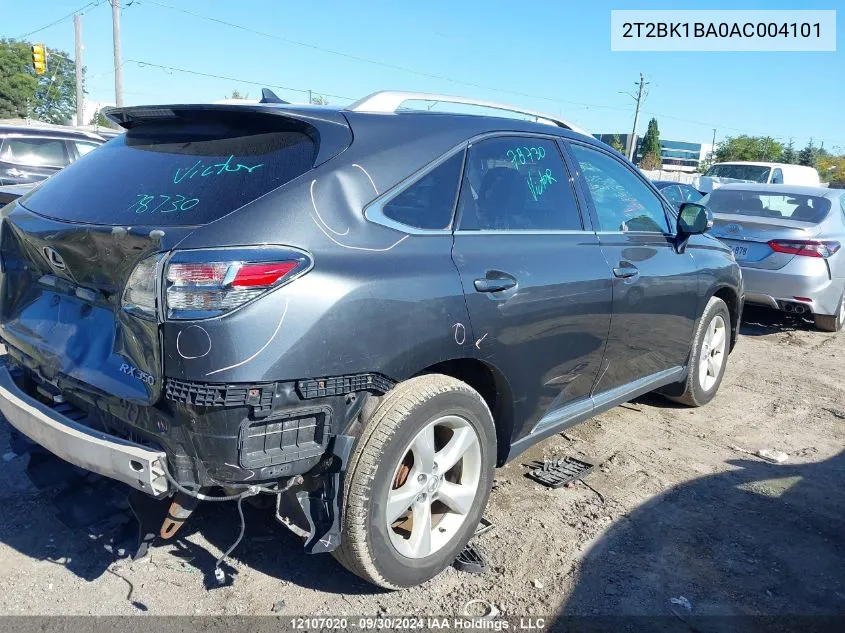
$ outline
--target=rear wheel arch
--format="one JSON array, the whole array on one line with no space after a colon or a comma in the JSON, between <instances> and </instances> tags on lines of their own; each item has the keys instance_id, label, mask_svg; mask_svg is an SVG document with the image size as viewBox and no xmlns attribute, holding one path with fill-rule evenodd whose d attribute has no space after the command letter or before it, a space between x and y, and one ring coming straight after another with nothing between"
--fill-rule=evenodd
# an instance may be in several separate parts
<instances>
[{"instance_id":1,"label":"rear wheel arch","mask_svg":"<svg viewBox=\"0 0 845 633\"><path fill-rule=\"evenodd\" d=\"M492 414L496 430L497 448L497 466L504 465L510 450L514 427L514 413L513 398L509 383L503 374L495 367L476 358L466 357L452 359L432 364L415 375L432 374L441 374L453 377L467 384L479 393L486 403Z\"/></svg>"}]
</instances>

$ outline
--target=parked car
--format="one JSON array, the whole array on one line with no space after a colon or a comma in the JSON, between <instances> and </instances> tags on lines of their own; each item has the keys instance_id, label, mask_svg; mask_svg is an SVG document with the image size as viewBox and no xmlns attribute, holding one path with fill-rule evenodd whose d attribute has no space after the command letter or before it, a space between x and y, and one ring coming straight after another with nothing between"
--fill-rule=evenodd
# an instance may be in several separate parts
<instances>
[{"instance_id":1,"label":"parked car","mask_svg":"<svg viewBox=\"0 0 845 633\"><path fill-rule=\"evenodd\" d=\"M653 184L658 188L667 200L678 210L684 202L698 202L704 195L689 184L662 180L652 180Z\"/></svg>"},{"instance_id":2,"label":"parked car","mask_svg":"<svg viewBox=\"0 0 845 633\"><path fill-rule=\"evenodd\" d=\"M37 127L2 125L0 129L0 185L10 185L37 182L57 172L105 142L104 138L95 134L63 127Z\"/></svg>"},{"instance_id":3,"label":"parked car","mask_svg":"<svg viewBox=\"0 0 845 633\"><path fill-rule=\"evenodd\" d=\"M717 163L711 166L703 176L696 177L692 183L694 187L703 193L707 193L727 183L752 182L770 184L781 184L818 187L821 183L818 171L812 167L792 164L765 162L752 162L738 161Z\"/></svg>"},{"instance_id":4,"label":"parked car","mask_svg":"<svg viewBox=\"0 0 845 633\"><path fill-rule=\"evenodd\" d=\"M27 193L35 186L35 182L29 184L7 185L0 186L0 206L7 204Z\"/></svg>"},{"instance_id":5,"label":"parked car","mask_svg":"<svg viewBox=\"0 0 845 633\"><path fill-rule=\"evenodd\" d=\"M820 187L806 187L787 185L767 185L735 184L721 187L701 200L715 213L715 224L712 233L733 249L736 259L742 268L747 302L814 318L816 327L826 331L839 332L845 322L845 255L841 248L845 240L845 191Z\"/></svg>"},{"instance_id":6,"label":"parked car","mask_svg":"<svg viewBox=\"0 0 845 633\"><path fill-rule=\"evenodd\" d=\"M548 115L442 95L381 92L343 109L279 104L128 107L109 112L128 132L73 164L3 210L0 336L8 349L8 364L0 370L0 409L14 427L65 460L175 503L182 521L189 502L222 487L233 499L261 493L273 497L277 518L304 539L307 553L332 552L348 569L377 585L394 589L419 584L449 566L473 535L487 502L495 469L536 443L617 404L654 389L692 407L707 404L716 395L744 306L741 274L727 246L705 234L712 220L704 206L686 203L676 216L656 189L625 159L573 126ZM402 109L416 99L514 110L538 121ZM170 538L179 526L167 518L160 535Z\"/></svg>"}]
</instances>

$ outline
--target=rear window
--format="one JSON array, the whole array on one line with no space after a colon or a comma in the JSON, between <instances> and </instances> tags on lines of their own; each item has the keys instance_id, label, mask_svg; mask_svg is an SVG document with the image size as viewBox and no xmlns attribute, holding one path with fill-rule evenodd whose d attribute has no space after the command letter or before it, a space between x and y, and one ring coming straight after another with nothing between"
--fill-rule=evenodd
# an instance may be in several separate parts
<instances>
[{"instance_id":1,"label":"rear window","mask_svg":"<svg viewBox=\"0 0 845 633\"><path fill-rule=\"evenodd\" d=\"M222 113L218 111L198 113L190 119L168 120L143 123L86 155L51 178L27 200L26 206L37 213L61 220L112 225L198 225L216 220L301 175L313 167L317 147L304 124L279 116L251 116L247 113Z\"/></svg>"},{"instance_id":2,"label":"rear window","mask_svg":"<svg viewBox=\"0 0 845 633\"><path fill-rule=\"evenodd\" d=\"M821 222L827 215L831 207L830 199L817 196L793 194L775 194L757 191L726 190L721 187L704 197L700 203L708 205L714 213L745 215L764 218L785 219L813 224Z\"/></svg>"}]
</instances>

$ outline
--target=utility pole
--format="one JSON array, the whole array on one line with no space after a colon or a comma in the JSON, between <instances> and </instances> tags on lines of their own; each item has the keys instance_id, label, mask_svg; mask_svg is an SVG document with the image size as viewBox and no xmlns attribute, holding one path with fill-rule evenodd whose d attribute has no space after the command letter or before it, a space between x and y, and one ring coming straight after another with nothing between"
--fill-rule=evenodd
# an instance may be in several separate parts
<instances>
[{"instance_id":1,"label":"utility pole","mask_svg":"<svg viewBox=\"0 0 845 633\"><path fill-rule=\"evenodd\" d=\"M623 94L629 94L636 102L636 106L635 115L632 133L630 137L627 152L628 159L633 162L636 144L636 132L639 120L640 106L643 99L645 98L644 91L649 82L645 82L642 72L640 73L640 77L637 94L636 96L628 93Z\"/></svg>"},{"instance_id":2,"label":"utility pole","mask_svg":"<svg viewBox=\"0 0 845 633\"><path fill-rule=\"evenodd\" d=\"M114 68L115 80L115 102L117 107L121 107L123 103L122 68L121 58L119 0L110 0L112 10L113 32Z\"/></svg>"},{"instance_id":3,"label":"utility pole","mask_svg":"<svg viewBox=\"0 0 845 633\"><path fill-rule=\"evenodd\" d=\"M81 15L76 14L74 18L75 46L75 71L76 93L76 125L80 126L84 124L84 104L83 81L83 55L82 32L82 20Z\"/></svg>"},{"instance_id":4,"label":"utility pole","mask_svg":"<svg viewBox=\"0 0 845 633\"><path fill-rule=\"evenodd\" d=\"M713 128L713 133L711 145L711 150L709 154L708 161L708 168L715 163L715 148L716 128Z\"/></svg>"},{"instance_id":5,"label":"utility pole","mask_svg":"<svg viewBox=\"0 0 845 633\"><path fill-rule=\"evenodd\" d=\"M310 88L308 91L308 101L309 105L313 103L312 96L312 91Z\"/></svg>"}]
</instances>

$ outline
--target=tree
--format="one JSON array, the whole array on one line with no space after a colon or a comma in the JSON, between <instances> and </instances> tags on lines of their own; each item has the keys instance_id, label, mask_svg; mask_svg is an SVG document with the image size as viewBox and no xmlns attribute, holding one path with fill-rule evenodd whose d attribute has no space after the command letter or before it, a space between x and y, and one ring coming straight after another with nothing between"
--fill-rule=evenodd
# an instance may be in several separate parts
<instances>
[{"instance_id":1,"label":"tree","mask_svg":"<svg viewBox=\"0 0 845 633\"><path fill-rule=\"evenodd\" d=\"M817 168L823 181L845 182L845 154L836 155L828 154L818 159Z\"/></svg>"},{"instance_id":2,"label":"tree","mask_svg":"<svg viewBox=\"0 0 845 633\"><path fill-rule=\"evenodd\" d=\"M117 129L118 126L109 119L104 115L101 109L98 109L94 114L90 120L89 125L94 126L105 127Z\"/></svg>"},{"instance_id":3,"label":"tree","mask_svg":"<svg viewBox=\"0 0 845 633\"><path fill-rule=\"evenodd\" d=\"M32 68L30 43L0 38L0 118L22 118L31 117L42 121L54 123L68 123L76 112L75 79L75 71L73 62L64 51L47 48L47 72L43 75L37 76Z\"/></svg>"},{"instance_id":4,"label":"tree","mask_svg":"<svg viewBox=\"0 0 845 633\"><path fill-rule=\"evenodd\" d=\"M311 104L318 105L329 105L329 102L327 98L321 95L313 95L311 98Z\"/></svg>"},{"instance_id":5,"label":"tree","mask_svg":"<svg viewBox=\"0 0 845 633\"><path fill-rule=\"evenodd\" d=\"M806 146L798 153L798 164L808 166L815 167L817 160L817 151L811 138Z\"/></svg>"},{"instance_id":6,"label":"tree","mask_svg":"<svg viewBox=\"0 0 845 633\"><path fill-rule=\"evenodd\" d=\"M726 137L719 145L715 153L716 162L737 161L776 161L783 155L784 145L770 137L755 137L742 135L735 137Z\"/></svg>"},{"instance_id":7,"label":"tree","mask_svg":"<svg viewBox=\"0 0 845 633\"><path fill-rule=\"evenodd\" d=\"M790 164L794 164L796 161L796 154L794 150L794 144L791 138L790 139L786 146L785 146L781 155L780 162Z\"/></svg>"},{"instance_id":8,"label":"tree","mask_svg":"<svg viewBox=\"0 0 845 633\"><path fill-rule=\"evenodd\" d=\"M647 130L642 142L642 158L639 165L644 169L658 169L662 166L661 153L658 124L655 118L652 118L648 124Z\"/></svg>"},{"instance_id":9,"label":"tree","mask_svg":"<svg viewBox=\"0 0 845 633\"><path fill-rule=\"evenodd\" d=\"M614 134L611 139L609 145L614 149L621 153L624 153L624 147L618 134Z\"/></svg>"},{"instance_id":10,"label":"tree","mask_svg":"<svg viewBox=\"0 0 845 633\"><path fill-rule=\"evenodd\" d=\"M639 167L644 170L657 170L661 168L662 164L661 160L659 156L651 152L644 154L640 160Z\"/></svg>"},{"instance_id":11,"label":"tree","mask_svg":"<svg viewBox=\"0 0 845 633\"><path fill-rule=\"evenodd\" d=\"M228 99L246 99L248 98L248 94L241 94L238 89L234 89L229 97L225 97Z\"/></svg>"}]
</instances>

